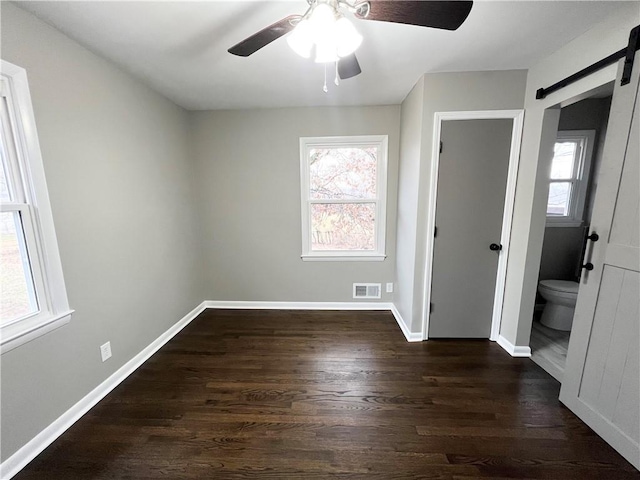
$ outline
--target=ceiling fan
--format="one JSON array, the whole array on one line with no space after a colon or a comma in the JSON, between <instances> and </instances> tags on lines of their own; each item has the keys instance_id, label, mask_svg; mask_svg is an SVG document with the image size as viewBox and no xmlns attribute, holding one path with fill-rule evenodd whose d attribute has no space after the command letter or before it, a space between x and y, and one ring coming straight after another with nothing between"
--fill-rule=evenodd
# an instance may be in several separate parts
<instances>
[{"instance_id":1,"label":"ceiling fan","mask_svg":"<svg viewBox=\"0 0 640 480\"><path fill-rule=\"evenodd\" d=\"M302 15L291 15L261 30L228 49L229 53L239 56L247 57L286 34L292 32L287 38L289 44L295 52L308 59L313 51L316 63L336 62L336 81L353 77L361 73L361 69L354 52L360 45L362 38L344 14L348 13L359 19L405 24L449 30L455 30L461 26L468 16L473 5L473 1L457 0L450 1L440 0L366 0L307 0L308 10Z\"/></svg>"}]
</instances>

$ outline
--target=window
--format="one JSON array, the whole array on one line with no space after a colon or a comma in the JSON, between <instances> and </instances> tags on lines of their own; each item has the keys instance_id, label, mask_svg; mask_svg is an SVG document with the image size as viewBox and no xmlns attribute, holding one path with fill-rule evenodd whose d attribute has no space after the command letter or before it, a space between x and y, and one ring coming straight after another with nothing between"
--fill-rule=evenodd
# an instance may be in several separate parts
<instances>
[{"instance_id":1,"label":"window","mask_svg":"<svg viewBox=\"0 0 640 480\"><path fill-rule=\"evenodd\" d=\"M359 137L337 137L301 138L302 234L302 260L362 260L383 261L385 256L386 184L387 158L387 136L363 136Z\"/></svg>"},{"instance_id":2,"label":"window","mask_svg":"<svg viewBox=\"0 0 640 480\"><path fill-rule=\"evenodd\" d=\"M0 348L3 353L68 322L72 313L69 308L66 294L51 212L25 70L2 60L0 111Z\"/></svg>"},{"instance_id":3,"label":"window","mask_svg":"<svg viewBox=\"0 0 640 480\"><path fill-rule=\"evenodd\" d=\"M553 226L582 226L593 145L595 136L595 131L560 131L554 146L554 154L551 165L549 191L547 207L547 224Z\"/></svg>"}]
</instances>

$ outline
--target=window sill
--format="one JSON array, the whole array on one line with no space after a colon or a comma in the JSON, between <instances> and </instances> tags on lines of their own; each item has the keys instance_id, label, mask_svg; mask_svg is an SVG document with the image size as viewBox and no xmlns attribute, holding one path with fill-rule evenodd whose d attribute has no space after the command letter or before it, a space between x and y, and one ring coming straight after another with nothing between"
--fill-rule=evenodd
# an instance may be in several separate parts
<instances>
[{"instance_id":1,"label":"window sill","mask_svg":"<svg viewBox=\"0 0 640 480\"><path fill-rule=\"evenodd\" d=\"M73 310L70 310L63 313L44 318L28 319L5 327L0 330L0 354L3 354L66 324L70 321Z\"/></svg>"},{"instance_id":2,"label":"window sill","mask_svg":"<svg viewBox=\"0 0 640 480\"><path fill-rule=\"evenodd\" d=\"M562 227L581 227L585 224L581 221L577 221L567 220L562 221L560 220L555 220L549 221L551 220L547 219L545 227L547 228Z\"/></svg>"},{"instance_id":3,"label":"window sill","mask_svg":"<svg viewBox=\"0 0 640 480\"><path fill-rule=\"evenodd\" d=\"M310 254L308 255L302 255L301 257L303 261L383 261L386 259L386 255L382 254L371 254L349 255L326 255Z\"/></svg>"}]
</instances>

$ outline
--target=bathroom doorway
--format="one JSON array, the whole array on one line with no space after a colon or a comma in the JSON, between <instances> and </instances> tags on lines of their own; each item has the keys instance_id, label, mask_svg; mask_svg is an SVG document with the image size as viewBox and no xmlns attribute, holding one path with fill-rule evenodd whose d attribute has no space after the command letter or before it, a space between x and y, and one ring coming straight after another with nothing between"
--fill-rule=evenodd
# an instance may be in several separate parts
<instances>
[{"instance_id":1,"label":"bathroom doorway","mask_svg":"<svg viewBox=\"0 0 640 480\"><path fill-rule=\"evenodd\" d=\"M575 306L578 294L579 281L584 271L585 255L593 238L590 229L591 217L602 161L602 157L614 85L613 81L594 92L586 98L561 108L558 130L553 155L548 173L549 190L545 231L541 257L535 310L530 340L531 359L561 383L563 378Z\"/></svg>"}]
</instances>

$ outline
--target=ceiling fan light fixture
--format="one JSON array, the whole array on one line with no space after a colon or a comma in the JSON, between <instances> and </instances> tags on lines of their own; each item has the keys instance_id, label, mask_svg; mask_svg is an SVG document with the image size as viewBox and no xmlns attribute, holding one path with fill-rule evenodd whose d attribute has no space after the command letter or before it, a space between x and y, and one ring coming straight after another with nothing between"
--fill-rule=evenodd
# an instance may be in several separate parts
<instances>
[{"instance_id":1,"label":"ceiling fan light fixture","mask_svg":"<svg viewBox=\"0 0 640 480\"><path fill-rule=\"evenodd\" d=\"M337 54L337 48L334 36L328 35L318 39L316 42L316 52L315 63L325 63L336 62L339 58Z\"/></svg>"},{"instance_id":2,"label":"ceiling fan light fixture","mask_svg":"<svg viewBox=\"0 0 640 480\"><path fill-rule=\"evenodd\" d=\"M363 40L363 38L353 25L351 21L344 17L340 17L335 24L335 31L337 50L337 55L340 57L345 57L355 52L360 46Z\"/></svg>"},{"instance_id":3,"label":"ceiling fan light fixture","mask_svg":"<svg viewBox=\"0 0 640 480\"><path fill-rule=\"evenodd\" d=\"M287 38L287 43L293 51L304 58L309 58L314 44L314 34L312 25L308 19L302 19Z\"/></svg>"},{"instance_id":4,"label":"ceiling fan light fixture","mask_svg":"<svg viewBox=\"0 0 640 480\"><path fill-rule=\"evenodd\" d=\"M351 22L337 11L335 7L328 3L318 2L312 8L309 14L299 21L287 39L288 44L292 50L304 58L309 58L315 46L315 63L327 63L336 62L341 58L352 54L362 44L362 37L357 31Z\"/></svg>"},{"instance_id":5,"label":"ceiling fan light fixture","mask_svg":"<svg viewBox=\"0 0 640 480\"><path fill-rule=\"evenodd\" d=\"M327 3L317 3L312 11L309 19L312 25L316 35L327 35L333 31L336 20L336 10Z\"/></svg>"}]
</instances>

